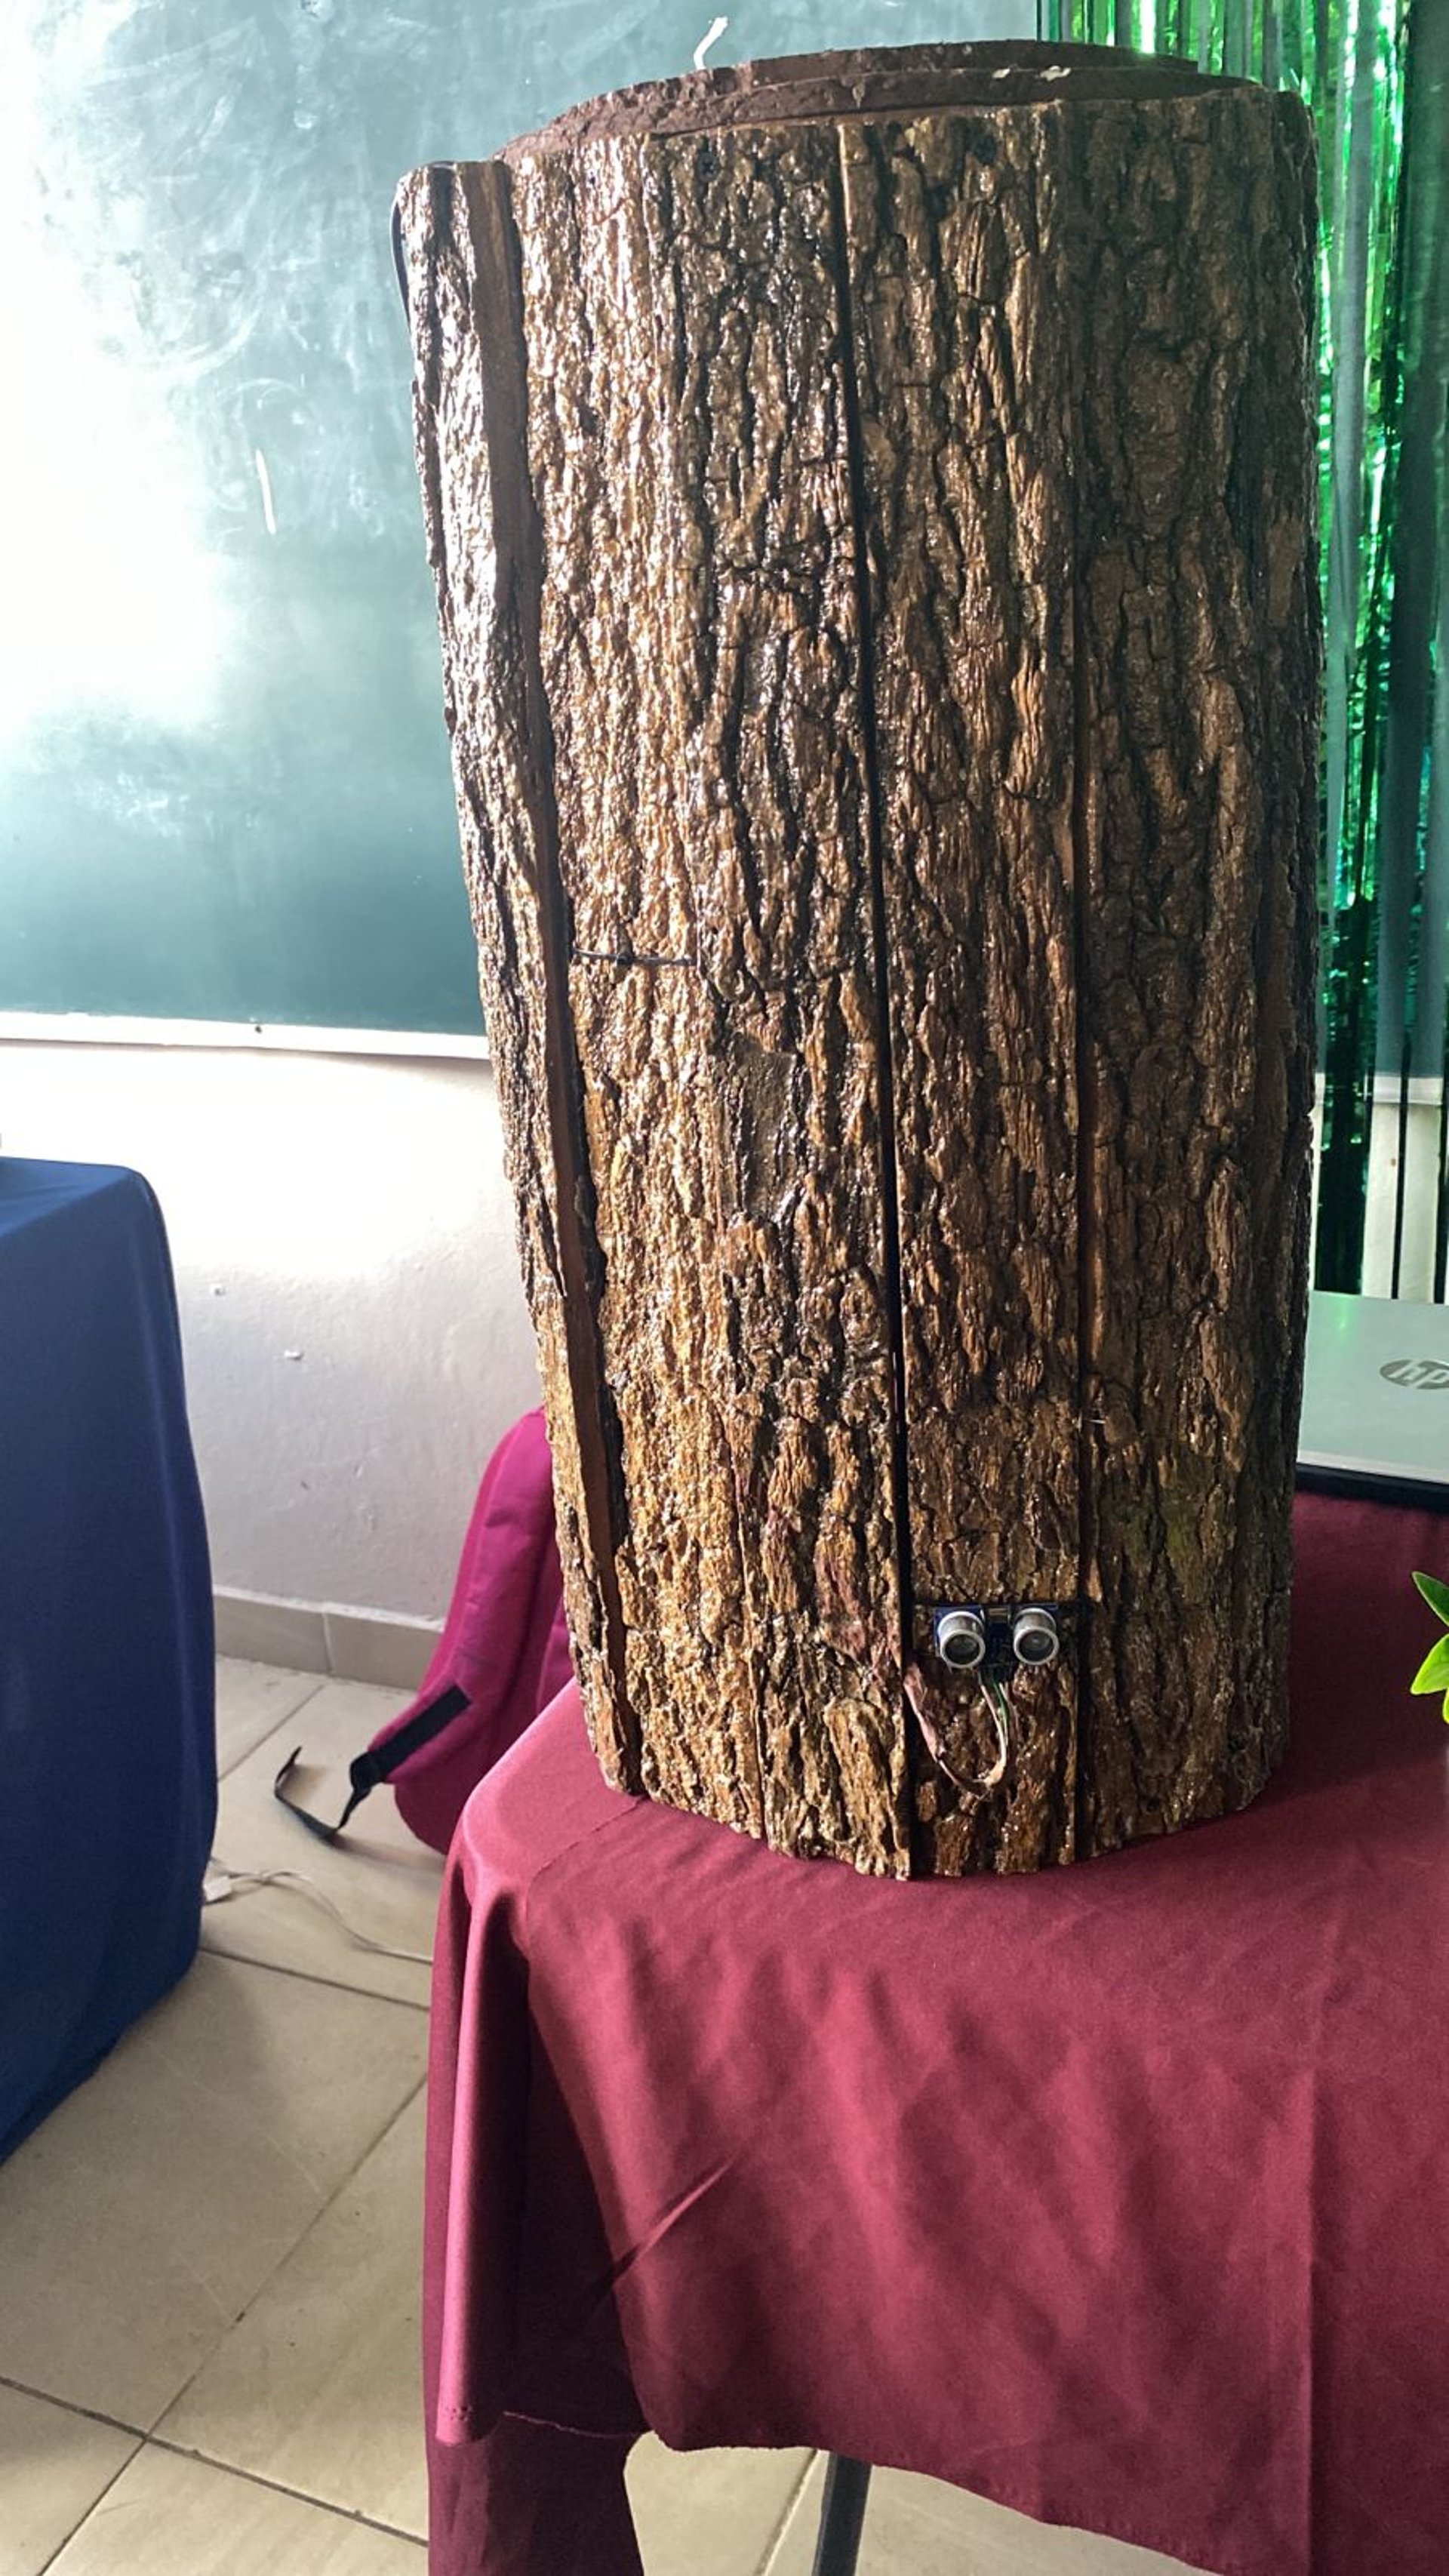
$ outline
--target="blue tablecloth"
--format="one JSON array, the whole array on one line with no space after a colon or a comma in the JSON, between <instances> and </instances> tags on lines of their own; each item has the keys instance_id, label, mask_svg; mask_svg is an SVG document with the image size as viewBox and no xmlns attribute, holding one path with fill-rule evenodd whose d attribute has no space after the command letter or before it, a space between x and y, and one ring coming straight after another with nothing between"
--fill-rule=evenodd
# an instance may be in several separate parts
<instances>
[{"instance_id":1,"label":"blue tablecloth","mask_svg":"<svg viewBox=\"0 0 1449 2576\"><path fill-rule=\"evenodd\" d=\"M201 1885L215 1820L214 1643L205 1527L186 1417L176 1305L162 1217L147 1183L127 1170L0 1159L0 2156L94 2066L129 2023L182 1975L197 1949Z\"/></svg>"}]
</instances>

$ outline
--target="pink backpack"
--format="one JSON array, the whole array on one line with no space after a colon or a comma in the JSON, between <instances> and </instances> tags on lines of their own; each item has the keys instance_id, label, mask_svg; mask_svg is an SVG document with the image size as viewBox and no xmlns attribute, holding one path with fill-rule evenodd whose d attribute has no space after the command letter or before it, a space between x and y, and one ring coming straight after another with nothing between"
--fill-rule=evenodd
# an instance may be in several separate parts
<instances>
[{"instance_id":1,"label":"pink backpack","mask_svg":"<svg viewBox=\"0 0 1449 2576\"><path fill-rule=\"evenodd\" d=\"M313 1816L287 1792L301 1746L276 1774L275 1793L311 1832L330 1842L342 1831L363 1799L381 1782L391 1782L400 1813L419 1839L444 1852L472 1788L570 1679L571 1667L555 1533L550 1453L541 1409L529 1413L506 1434L487 1465L471 1519L447 1620L422 1687L399 1717L388 1722L349 1767L350 1797L336 1825Z\"/></svg>"}]
</instances>

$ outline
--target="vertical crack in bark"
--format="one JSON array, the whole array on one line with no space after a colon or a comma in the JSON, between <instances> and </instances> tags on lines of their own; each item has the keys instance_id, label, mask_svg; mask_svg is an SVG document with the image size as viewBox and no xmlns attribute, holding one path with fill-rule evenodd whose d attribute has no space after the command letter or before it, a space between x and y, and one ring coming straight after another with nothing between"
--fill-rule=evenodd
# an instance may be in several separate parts
<instances>
[{"instance_id":1,"label":"vertical crack in bark","mask_svg":"<svg viewBox=\"0 0 1449 2576\"><path fill-rule=\"evenodd\" d=\"M505 170L486 164L469 175L466 199L478 284L477 334L501 587L511 584L516 605L531 774L524 787L538 856L538 895L543 968L549 1128L557 1182L557 1253L569 1376L572 1383L588 1536L597 1569L615 1711L633 1785L638 1781L639 1729L627 1692L624 1628L616 1556L622 1521L622 1476L618 1434L604 1364L598 1311L601 1271L577 1050L569 996L570 920L560 856L551 717L542 676L543 541L527 463L527 363L522 311L520 251Z\"/></svg>"},{"instance_id":2,"label":"vertical crack in bark","mask_svg":"<svg viewBox=\"0 0 1449 2576\"><path fill-rule=\"evenodd\" d=\"M1090 957L1090 845L1088 789L1092 742L1088 655L1082 597L1084 575L1079 450L1082 428L1077 386L1068 384L1068 418L1071 525L1071 640L1072 746L1071 825L1077 1139L1077 1252L1078 1560L1076 1616L1072 1634L1075 1694L1075 1731L1072 1803L1077 1851L1090 1852L1090 1631L1096 1538L1094 1407L1097 1272L1100 1234L1096 1166L1098 1115L1097 1080L1089 1031Z\"/></svg>"},{"instance_id":3,"label":"vertical crack in bark","mask_svg":"<svg viewBox=\"0 0 1449 2576\"><path fill-rule=\"evenodd\" d=\"M862 436L856 336L845 195L844 132L837 126L836 149L830 167L830 195L839 327L846 458L850 492L854 575L858 606L858 678L875 989L883 1259L882 1297L889 1339L892 1395L890 1454L891 1510L895 1533L900 1629L898 1649L902 1669L913 1658L913 1585L909 1507L905 1348L885 867L886 839L876 701L872 591L868 546L868 498Z\"/></svg>"},{"instance_id":4,"label":"vertical crack in bark","mask_svg":"<svg viewBox=\"0 0 1449 2576\"><path fill-rule=\"evenodd\" d=\"M740 1624L750 1642L750 1686L748 1710L748 1741L753 1760L753 1794L760 1838L770 1840L767 1795L770 1753L762 1682L763 1656L753 1591L740 1581ZM666 345L664 305L656 244L647 221L642 224L643 262L657 394L677 385L682 361L677 344ZM686 636L680 596L678 558L670 561L664 597L676 758L681 758L688 735L688 714L683 678L686 662ZM707 973L707 951L696 911L694 878L686 875L688 957L683 961L723 1017L724 998ZM700 1155L716 1243L723 1243L727 1223L717 1138L713 1150ZM749 1532L741 1510L738 1485L732 1488L735 1539L741 1568L748 1560ZM661 446L672 462L672 416L666 412L661 429ZM636 147L633 182L643 196L643 151ZM667 157L657 163L657 184L666 192L670 184ZM727 1447L727 1435L720 1421L721 1440Z\"/></svg>"}]
</instances>

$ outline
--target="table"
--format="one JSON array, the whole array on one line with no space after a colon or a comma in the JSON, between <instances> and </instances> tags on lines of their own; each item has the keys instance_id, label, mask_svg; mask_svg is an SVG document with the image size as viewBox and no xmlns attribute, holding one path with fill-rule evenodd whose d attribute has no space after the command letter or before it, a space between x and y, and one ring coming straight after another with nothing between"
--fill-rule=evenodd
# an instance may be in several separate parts
<instances>
[{"instance_id":1,"label":"table","mask_svg":"<svg viewBox=\"0 0 1449 2576\"><path fill-rule=\"evenodd\" d=\"M0 1987L0 2155L12 2148L186 1969L198 1943L201 1883L215 1816L214 1656L207 1544L186 1419L177 1315L162 1218L146 1182L126 1170L0 1158Z\"/></svg>"},{"instance_id":2,"label":"table","mask_svg":"<svg viewBox=\"0 0 1449 2576\"><path fill-rule=\"evenodd\" d=\"M611 1793L593 1765L573 1692L563 1694L473 1795L443 1889L435 1988L425 2322L435 2576L633 2576L639 2565L621 2485L624 2456L645 2425L675 2446L805 2444L942 2477L1042 2519L1100 2530L1229 2576L1440 2576L1449 2545L1449 1730L1406 1683L1436 1630L1408 1580L1416 1564L1449 1575L1449 1518L1300 1496L1290 1759L1260 1804L1238 1818L1040 1879L894 1884L772 1854L715 1826Z\"/></svg>"}]
</instances>

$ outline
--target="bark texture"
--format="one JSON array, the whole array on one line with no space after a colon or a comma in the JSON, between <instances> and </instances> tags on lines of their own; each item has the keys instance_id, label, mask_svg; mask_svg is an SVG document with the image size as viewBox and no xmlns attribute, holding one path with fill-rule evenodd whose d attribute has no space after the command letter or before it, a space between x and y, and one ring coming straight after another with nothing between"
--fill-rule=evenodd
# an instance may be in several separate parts
<instances>
[{"instance_id":1,"label":"bark texture","mask_svg":"<svg viewBox=\"0 0 1449 2576\"><path fill-rule=\"evenodd\" d=\"M1078 780L1083 907L1078 1014L1086 1095L1083 1594L1092 1607L1080 1684L1079 1831L1091 1848L1223 1813L1257 1794L1285 1743L1289 1535L1306 1303L1318 686L1314 497L1306 468L1304 342L1310 308L1311 150L1299 102L1244 92L1216 101L1104 106L1075 135L1068 296L1076 386Z\"/></svg>"},{"instance_id":2,"label":"bark texture","mask_svg":"<svg viewBox=\"0 0 1449 2576\"><path fill-rule=\"evenodd\" d=\"M611 1778L768 1838L880 1871L1037 1868L1237 1806L1261 1787L1284 1739L1288 1521L1304 1315L1317 661L1306 379L1312 183L1297 103L1075 52L992 46L764 65L601 101L493 163L417 172L402 188L420 467L440 611L464 846L557 1467L560 1531L585 1707ZM934 1664L936 1608L1055 1603L1067 1642L1057 1667L1010 1682L1010 1756L997 1784L986 1702ZM944 1767L909 1712L928 1688Z\"/></svg>"}]
</instances>

